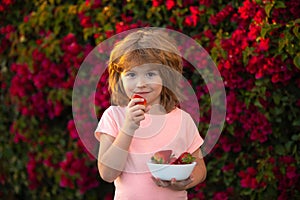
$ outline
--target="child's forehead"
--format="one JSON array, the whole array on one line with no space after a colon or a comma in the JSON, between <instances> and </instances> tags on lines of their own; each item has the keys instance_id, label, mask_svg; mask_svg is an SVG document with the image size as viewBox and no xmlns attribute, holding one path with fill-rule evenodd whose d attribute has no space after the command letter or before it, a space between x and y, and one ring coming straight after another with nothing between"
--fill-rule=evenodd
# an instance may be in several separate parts
<instances>
[{"instance_id":1,"label":"child's forehead","mask_svg":"<svg viewBox=\"0 0 300 200\"><path fill-rule=\"evenodd\" d=\"M145 63L147 64L135 65L130 67L125 71L138 71L142 70L144 71L155 70L159 70L162 66L162 64L156 63Z\"/></svg>"}]
</instances>

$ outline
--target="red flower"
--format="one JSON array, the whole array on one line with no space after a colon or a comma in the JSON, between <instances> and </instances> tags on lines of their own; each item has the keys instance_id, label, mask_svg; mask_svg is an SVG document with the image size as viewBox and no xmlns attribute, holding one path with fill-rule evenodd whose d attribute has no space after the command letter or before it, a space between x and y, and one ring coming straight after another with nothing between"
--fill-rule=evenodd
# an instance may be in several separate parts
<instances>
[{"instance_id":1,"label":"red flower","mask_svg":"<svg viewBox=\"0 0 300 200\"><path fill-rule=\"evenodd\" d=\"M71 43L76 41L76 37L75 34L71 33L68 33L62 40L63 43L67 44L71 44Z\"/></svg>"},{"instance_id":2,"label":"red flower","mask_svg":"<svg viewBox=\"0 0 300 200\"><path fill-rule=\"evenodd\" d=\"M256 13L254 17L254 22L257 24L262 24L264 19L266 18L266 14L264 9L263 8L259 8L259 9Z\"/></svg>"},{"instance_id":3,"label":"red flower","mask_svg":"<svg viewBox=\"0 0 300 200\"><path fill-rule=\"evenodd\" d=\"M93 26L92 22L92 18L90 16L86 16L82 13L79 14L80 25L84 28L88 28Z\"/></svg>"},{"instance_id":4,"label":"red flower","mask_svg":"<svg viewBox=\"0 0 300 200\"><path fill-rule=\"evenodd\" d=\"M152 2L152 6L155 7L157 7L161 5L162 4L162 0L153 0Z\"/></svg>"},{"instance_id":5,"label":"red flower","mask_svg":"<svg viewBox=\"0 0 300 200\"><path fill-rule=\"evenodd\" d=\"M189 9L192 15L199 15L200 13L199 7L197 6L190 6Z\"/></svg>"},{"instance_id":6,"label":"red flower","mask_svg":"<svg viewBox=\"0 0 300 200\"><path fill-rule=\"evenodd\" d=\"M86 0L86 2L85 2L88 7L91 3L91 8L94 9L99 8L101 5L101 0Z\"/></svg>"},{"instance_id":7,"label":"red flower","mask_svg":"<svg viewBox=\"0 0 300 200\"><path fill-rule=\"evenodd\" d=\"M249 40L251 41L256 40L256 39L259 35L261 30L261 26L259 26L255 24L251 23L253 24L250 24L249 31L247 35Z\"/></svg>"},{"instance_id":8,"label":"red flower","mask_svg":"<svg viewBox=\"0 0 300 200\"><path fill-rule=\"evenodd\" d=\"M210 24L215 25L219 24L221 22L227 18L225 17L228 17L233 11L234 10L231 4L228 4L228 5L224 7L221 11L214 15L210 16L209 21Z\"/></svg>"},{"instance_id":9,"label":"red flower","mask_svg":"<svg viewBox=\"0 0 300 200\"><path fill-rule=\"evenodd\" d=\"M171 10L175 5L175 1L173 0L166 0L166 4L167 10Z\"/></svg>"},{"instance_id":10,"label":"red flower","mask_svg":"<svg viewBox=\"0 0 300 200\"><path fill-rule=\"evenodd\" d=\"M186 16L185 19L184 23L188 26L192 26L195 27L197 25L198 17L199 16L191 15L190 16Z\"/></svg>"},{"instance_id":11,"label":"red flower","mask_svg":"<svg viewBox=\"0 0 300 200\"><path fill-rule=\"evenodd\" d=\"M269 40L271 39L268 38L264 39L263 37L260 41L259 46L258 47L259 51L268 51L269 47Z\"/></svg>"},{"instance_id":12,"label":"red flower","mask_svg":"<svg viewBox=\"0 0 300 200\"><path fill-rule=\"evenodd\" d=\"M245 19L243 20L253 18L256 12L256 9L257 5L254 1L246 0L245 0L243 4L243 6L239 7L238 12L240 14L240 18Z\"/></svg>"},{"instance_id":13,"label":"red flower","mask_svg":"<svg viewBox=\"0 0 300 200\"><path fill-rule=\"evenodd\" d=\"M212 4L212 0L199 0L200 5L206 5L204 6L208 7Z\"/></svg>"},{"instance_id":14,"label":"red flower","mask_svg":"<svg viewBox=\"0 0 300 200\"><path fill-rule=\"evenodd\" d=\"M68 46L68 51L74 55L76 55L81 51L81 47L75 42L73 42L69 45Z\"/></svg>"}]
</instances>

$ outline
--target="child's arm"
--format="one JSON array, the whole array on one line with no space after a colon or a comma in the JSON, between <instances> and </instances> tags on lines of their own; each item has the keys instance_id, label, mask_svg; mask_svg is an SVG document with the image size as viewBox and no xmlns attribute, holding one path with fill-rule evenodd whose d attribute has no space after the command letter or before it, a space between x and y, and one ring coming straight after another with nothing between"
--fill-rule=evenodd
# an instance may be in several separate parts
<instances>
[{"instance_id":1,"label":"child's arm","mask_svg":"<svg viewBox=\"0 0 300 200\"><path fill-rule=\"evenodd\" d=\"M150 108L136 103L143 101L143 99L137 98L133 98L129 103L126 109L125 117L123 125L121 128L115 139L114 137L104 133L100 134L100 146L98 156L98 169L102 179L108 182L113 182L122 172L124 168L127 161L128 153L129 148L136 129L139 128L140 122L145 118L144 113L148 111Z\"/></svg>"},{"instance_id":2,"label":"child's arm","mask_svg":"<svg viewBox=\"0 0 300 200\"><path fill-rule=\"evenodd\" d=\"M196 156L196 161L197 163L191 175L192 181L191 183L185 186L185 189L188 189L193 187L202 182L206 179L206 173L207 175L206 167L201 151L201 149L198 149L192 154L195 158Z\"/></svg>"},{"instance_id":3,"label":"child's arm","mask_svg":"<svg viewBox=\"0 0 300 200\"><path fill-rule=\"evenodd\" d=\"M121 131L116 138L106 134L101 134L100 139L100 145L98 157L98 168L100 175L102 179L108 182L113 182L122 172L125 166L127 159L128 155L128 151L132 138L133 137L126 134Z\"/></svg>"}]
</instances>

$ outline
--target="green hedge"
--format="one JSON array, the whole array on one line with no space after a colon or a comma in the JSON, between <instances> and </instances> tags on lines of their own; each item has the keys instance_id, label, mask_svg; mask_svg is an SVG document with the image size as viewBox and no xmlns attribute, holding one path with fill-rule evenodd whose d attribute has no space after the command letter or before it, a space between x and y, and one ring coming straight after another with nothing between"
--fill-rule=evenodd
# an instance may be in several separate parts
<instances>
[{"instance_id":1,"label":"green hedge","mask_svg":"<svg viewBox=\"0 0 300 200\"><path fill-rule=\"evenodd\" d=\"M6 0L0 2L0 77L1 95L0 130L2 134L0 150L0 198L13 199L90 199L112 198L113 186L102 181L99 176L95 159L87 153L78 136L72 118L72 89L76 74L83 60L96 45L113 35L129 29L147 26L171 28L180 31L196 40L207 50L218 67L225 84L227 96L227 109L226 124L217 144L213 150L205 159L207 164L208 174L206 181L189 191L189 199L277 199L300 198L299 164L300 138L300 39L299 28L300 22L299 1L251 0L240 1L210 0L179 0L129 1L105 0L68 1L54 0L46 1L40 0L30 1ZM198 94L201 109L205 111L201 115L200 131L204 136L209 118L209 97L204 85L199 78L189 75L187 67L187 75ZM98 92L97 108L100 114L109 104L109 96L107 92ZM99 91L107 91L105 84L99 86Z\"/></svg>"}]
</instances>

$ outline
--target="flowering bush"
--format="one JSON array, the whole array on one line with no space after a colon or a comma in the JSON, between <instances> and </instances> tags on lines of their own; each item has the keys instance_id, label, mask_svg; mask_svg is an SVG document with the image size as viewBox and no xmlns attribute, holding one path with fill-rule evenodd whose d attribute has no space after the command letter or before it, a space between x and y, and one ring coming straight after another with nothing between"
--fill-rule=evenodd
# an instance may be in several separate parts
<instances>
[{"instance_id":1,"label":"flowering bush","mask_svg":"<svg viewBox=\"0 0 300 200\"><path fill-rule=\"evenodd\" d=\"M300 40L299 27L300 23L299 0L282 1L268 0L221 1L204 0L192 1L171 0L135 1L82 0L75 3L68 1L32 1L4 0L0 3L0 78L1 96L0 129L2 134L0 152L0 198L51 199L95 199L112 197L113 187L99 179L96 161L85 149L78 136L71 113L72 89L77 72L86 55L99 43L117 33L134 28L147 26L166 27L180 31L198 41L210 54L221 74L226 88L227 98L227 111L226 122L222 135L213 150L206 158L208 173L207 180L189 191L189 199L284 199L300 197L299 179L300 107ZM202 112L199 128L204 137L210 119L209 98L205 85L198 77L190 76L192 68L186 67L186 74L197 92ZM95 102L100 116L104 109L110 105L105 77L100 80Z\"/></svg>"}]
</instances>

